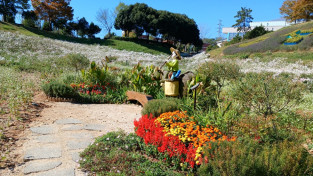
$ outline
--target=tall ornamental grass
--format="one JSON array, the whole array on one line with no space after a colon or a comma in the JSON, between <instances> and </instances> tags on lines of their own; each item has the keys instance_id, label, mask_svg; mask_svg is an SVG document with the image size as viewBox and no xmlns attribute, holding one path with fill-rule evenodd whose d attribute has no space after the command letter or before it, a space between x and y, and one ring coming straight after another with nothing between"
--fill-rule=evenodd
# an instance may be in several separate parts
<instances>
[{"instance_id":1,"label":"tall ornamental grass","mask_svg":"<svg viewBox=\"0 0 313 176\"><path fill-rule=\"evenodd\" d=\"M21 73L16 72L14 69L0 66L0 111L3 113L9 113L10 118L19 117L19 110L26 108L27 105L31 102L33 94L34 85L32 81Z\"/></svg>"}]
</instances>

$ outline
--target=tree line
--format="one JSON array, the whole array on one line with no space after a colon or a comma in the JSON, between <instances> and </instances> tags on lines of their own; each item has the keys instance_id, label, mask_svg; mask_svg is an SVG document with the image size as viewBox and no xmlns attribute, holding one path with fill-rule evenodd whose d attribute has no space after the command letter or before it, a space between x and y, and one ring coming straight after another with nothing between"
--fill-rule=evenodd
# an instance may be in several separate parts
<instances>
[{"instance_id":1,"label":"tree line","mask_svg":"<svg viewBox=\"0 0 313 176\"><path fill-rule=\"evenodd\" d=\"M166 11L154 9L143 3L137 3L133 5L126 5L122 2L116 7L115 11L110 11L107 9L100 9L96 15L97 20L103 29L107 31L109 38L112 34L111 31L113 26L117 29L125 30L127 38L130 31L135 31L136 36L141 36L145 31L148 35L160 36L164 39L187 44L188 43L192 43L195 45L202 45L202 42L199 37L199 30L197 25L194 20L189 18L183 14L173 13ZM42 20L43 22L42 29L49 31L55 30L68 35L93 38L95 34L100 32L101 28L93 23L88 23L84 17L73 21L73 13L74 9L70 6L70 0L31 0L31 4L34 10L28 10L30 6L27 0L0 0L0 15L2 15L4 21L14 23L15 16L20 9L22 12L23 20L23 24L30 27L41 26Z\"/></svg>"},{"instance_id":2,"label":"tree line","mask_svg":"<svg viewBox=\"0 0 313 176\"><path fill-rule=\"evenodd\" d=\"M41 26L41 21L43 21L42 29L48 31L54 30L66 35L94 38L94 35L101 31L100 27L94 24L93 22L89 23L84 17L73 21L73 9L70 5L70 0L31 0L31 4L34 10L28 10L31 6L28 4L29 0L0 0L0 15L2 15L2 21L6 22L15 23L15 17L19 10L21 12L23 19L22 24L28 27L37 27Z\"/></svg>"},{"instance_id":3,"label":"tree line","mask_svg":"<svg viewBox=\"0 0 313 176\"><path fill-rule=\"evenodd\" d=\"M143 3L135 3L137 4L127 6L120 10L115 20L114 26L116 29L120 29L126 32L126 36L128 36L130 31L134 30L138 37L139 36L146 32L148 36L150 35L157 36L161 35L165 39L169 40L178 41L182 43L192 43L195 45L202 45L202 41L200 40L198 27L195 21L189 18L183 14L174 13L162 10L158 10L154 9Z\"/></svg>"}]
</instances>

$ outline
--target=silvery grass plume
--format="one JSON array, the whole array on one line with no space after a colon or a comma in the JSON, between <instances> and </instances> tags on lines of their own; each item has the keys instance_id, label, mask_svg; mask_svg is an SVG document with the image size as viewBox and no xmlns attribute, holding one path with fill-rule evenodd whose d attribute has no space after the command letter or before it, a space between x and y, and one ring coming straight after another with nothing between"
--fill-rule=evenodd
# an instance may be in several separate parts
<instances>
[{"instance_id":1,"label":"silvery grass plume","mask_svg":"<svg viewBox=\"0 0 313 176\"><path fill-rule=\"evenodd\" d=\"M91 61L99 62L107 56L112 56L117 57L116 63L126 63L131 67L139 62L145 65L149 65L153 64L157 66L161 65L169 55L155 55L141 52L137 52L121 50L117 50L107 46L102 46L98 44L90 45L57 40L35 36L27 36L22 34L9 32L0 31L0 57L13 60L17 60L24 57L29 58L37 58L41 60L47 59L51 59L73 53L79 53L84 55ZM276 74L285 73L291 73L298 76L302 74L313 74L313 64L306 65L300 61L293 63L286 62L284 58L277 58L269 62L263 62L258 59L223 59L220 61L233 62L240 66L242 72L272 72ZM191 70L193 71L197 69L199 65L205 62L214 62L215 60L210 58L203 52L190 57L182 58L181 65L184 71Z\"/></svg>"},{"instance_id":2,"label":"silvery grass plume","mask_svg":"<svg viewBox=\"0 0 313 176\"><path fill-rule=\"evenodd\" d=\"M94 61L99 62L107 56L113 56L117 57L117 61L123 62L128 61L130 65L136 65L139 61L145 65L149 65L155 63L161 63L168 56L164 55L154 55L146 53L140 52L135 52L122 50L118 50L111 48L107 46L101 46L97 44L93 45L74 43L65 41L57 40L35 36L28 36L17 33L6 32L0 31L0 53L5 53L6 57L10 57L12 59L18 59L24 57L36 57L41 60L44 59L49 59L57 57L61 57L71 53L79 53L85 55L90 61Z\"/></svg>"}]
</instances>

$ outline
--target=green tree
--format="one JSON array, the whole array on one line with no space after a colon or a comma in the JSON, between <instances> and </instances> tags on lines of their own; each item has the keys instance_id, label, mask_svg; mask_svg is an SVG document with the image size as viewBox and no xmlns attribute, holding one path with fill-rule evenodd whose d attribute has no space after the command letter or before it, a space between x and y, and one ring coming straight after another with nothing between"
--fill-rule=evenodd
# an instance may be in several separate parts
<instances>
[{"instance_id":1,"label":"green tree","mask_svg":"<svg viewBox=\"0 0 313 176\"><path fill-rule=\"evenodd\" d=\"M128 31L135 30L137 36L142 34L144 31L148 34L157 35L161 34L163 38L168 40L179 41L186 44L188 43L192 43L198 46L202 45L202 41L199 36L200 33L197 25L194 20L189 18L185 15L173 13L166 11L158 11L142 3L135 3L137 4L127 6L127 7L120 10L115 21L114 27L117 29L121 29L125 31L128 37Z\"/></svg>"},{"instance_id":2,"label":"green tree","mask_svg":"<svg viewBox=\"0 0 313 176\"><path fill-rule=\"evenodd\" d=\"M28 0L0 0L0 14L1 14L3 19L2 20L6 22L14 22L15 16L17 14L18 10L22 10L22 11L29 8Z\"/></svg>"},{"instance_id":3,"label":"green tree","mask_svg":"<svg viewBox=\"0 0 313 176\"><path fill-rule=\"evenodd\" d=\"M127 7L128 7L125 3L121 2L120 2L117 7L116 7L114 11L115 15L116 17L119 12Z\"/></svg>"},{"instance_id":4,"label":"green tree","mask_svg":"<svg viewBox=\"0 0 313 176\"><path fill-rule=\"evenodd\" d=\"M251 29L250 26L250 21L251 23L254 18L251 16L252 10L250 9L248 9L244 7L241 7L241 10L237 12L237 15L233 17L235 18L239 18L236 20L236 24L235 24L231 27L237 27L237 31L240 32L244 32L244 33L250 30Z\"/></svg>"},{"instance_id":5,"label":"green tree","mask_svg":"<svg viewBox=\"0 0 313 176\"><path fill-rule=\"evenodd\" d=\"M38 18L34 11L24 11L22 14L23 19L22 24L25 26L31 27L35 27L36 25L37 20L38 22Z\"/></svg>"},{"instance_id":6,"label":"green tree","mask_svg":"<svg viewBox=\"0 0 313 176\"><path fill-rule=\"evenodd\" d=\"M258 26L256 27L252 30L248 32L244 35L244 39L252 39L263 35L267 33L268 31L262 26Z\"/></svg>"},{"instance_id":7,"label":"green tree","mask_svg":"<svg viewBox=\"0 0 313 176\"><path fill-rule=\"evenodd\" d=\"M131 17L132 22L136 25L135 26L137 36L143 34L141 33L145 31L148 35L148 39L149 38L149 34L156 35L157 29L156 27L158 14L157 15L157 10L153 9L154 8L149 7L145 4L141 3L136 3L133 8L132 10Z\"/></svg>"},{"instance_id":8,"label":"green tree","mask_svg":"<svg viewBox=\"0 0 313 176\"><path fill-rule=\"evenodd\" d=\"M95 36L94 35L99 33L101 31L100 27L96 25L92 22L91 22L89 26L88 33L87 31L88 38L95 38Z\"/></svg>"},{"instance_id":9,"label":"green tree","mask_svg":"<svg viewBox=\"0 0 313 176\"><path fill-rule=\"evenodd\" d=\"M80 19L79 18L77 25L77 33L80 37L84 38L86 34L87 35L88 34L89 26L89 24L85 18L84 17Z\"/></svg>"},{"instance_id":10,"label":"green tree","mask_svg":"<svg viewBox=\"0 0 313 176\"><path fill-rule=\"evenodd\" d=\"M114 26L116 30L121 30L125 31L125 36L128 37L129 31L133 30L135 28L135 24L132 22L130 16L133 8L132 4L131 6L128 6L120 10L115 20Z\"/></svg>"}]
</instances>

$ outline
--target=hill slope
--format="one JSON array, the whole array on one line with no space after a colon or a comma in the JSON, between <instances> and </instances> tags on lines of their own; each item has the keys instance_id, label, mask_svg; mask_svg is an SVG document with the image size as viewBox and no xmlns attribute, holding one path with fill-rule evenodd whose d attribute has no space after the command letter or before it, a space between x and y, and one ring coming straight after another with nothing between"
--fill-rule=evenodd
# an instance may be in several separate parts
<instances>
[{"instance_id":1,"label":"hill slope","mask_svg":"<svg viewBox=\"0 0 313 176\"><path fill-rule=\"evenodd\" d=\"M313 34L303 36L304 38L299 44L291 46L284 45L286 38L289 34L295 31L302 30L300 31L306 30L313 29L313 22L306 22L308 23L303 23L286 27L274 32L269 33L264 35L250 40L246 40L242 42L232 45L221 48L209 53L215 57L224 55L226 57L249 57L250 55L260 57L265 56L282 57L286 57L291 59L295 59L308 60L308 61L312 60L313 56L311 52L313 49Z\"/></svg>"},{"instance_id":2,"label":"hill slope","mask_svg":"<svg viewBox=\"0 0 313 176\"><path fill-rule=\"evenodd\" d=\"M112 45L107 46L98 43L88 44L88 39L79 39L71 38L71 40L78 40L78 42L70 41L66 41L58 39L50 39L53 38L37 34L25 28L13 25L0 23L0 64L4 62L14 66L17 65L22 64L22 68L30 68L30 71L34 66L37 69L46 65L53 65L57 67L58 61L63 59L63 56L73 53L79 53L85 55L90 60L99 62L101 60L106 56L114 56L118 59L111 63L111 66L124 67L131 67L139 62L145 65L153 64L157 66L161 66L169 55L161 54L157 55L148 53L113 49L124 46L120 43L116 43L116 46ZM220 60L238 64L243 72L273 72L278 74L283 72L292 73L297 75L304 74L313 74L313 63L291 63L286 59L279 57L280 58L274 57L268 60L266 57L259 59L227 59L232 56L228 56ZM217 61L214 59L208 58L204 52L191 57L185 57L180 63L180 67L183 72L191 70L193 71L197 69L200 64L204 62ZM121 41L131 45L138 45L132 42ZM60 35L48 33L50 35L54 35L54 37L61 37ZM214 51L214 52L218 51L220 54L223 48Z\"/></svg>"},{"instance_id":3,"label":"hill slope","mask_svg":"<svg viewBox=\"0 0 313 176\"><path fill-rule=\"evenodd\" d=\"M139 61L144 64L159 63L164 62L164 59L168 57L169 51L169 47L160 48L168 53L162 52L154 48L161 47L161 45L149 48L140 44L131 41L109 40L100 40L95 39L93 40L68 37L52 33L46 33L42 31L22 27L5 23L0 23L0 60L8 60L14 62L24 60L28 61L40 60L40 61L60 58L68 54L77 53L84 54L90 61L99 61L105 58L105 56L112 56L116 57L116 64L127 65L133 65L138 63ZM146 44L151 46L154 44Z\"/></svg>"},{"instance_id":4,"label":"hill slope","mask_svg":"<svg viewBox=\"0 0 313 176\"><path fill-rule=\"evenodd\" d=\"M17 33L22 34L28 36L34 36L53 39L78 43L83 44L97 44L103 46L109 46L115 49L122 50L130 51L141 52L158 55L163 54L170 54L169 49L170 45L153 42L150 41L150 42L142 40L136 40L128 41L113 39L108 39L104 40L98 39L92 39L82 38L70 37L65 35L57 34L58 33L44 31L33 28L25 27L21 25L17 25L13 24L0 22L0 31Z\"/></svg>"}]
</instances>

